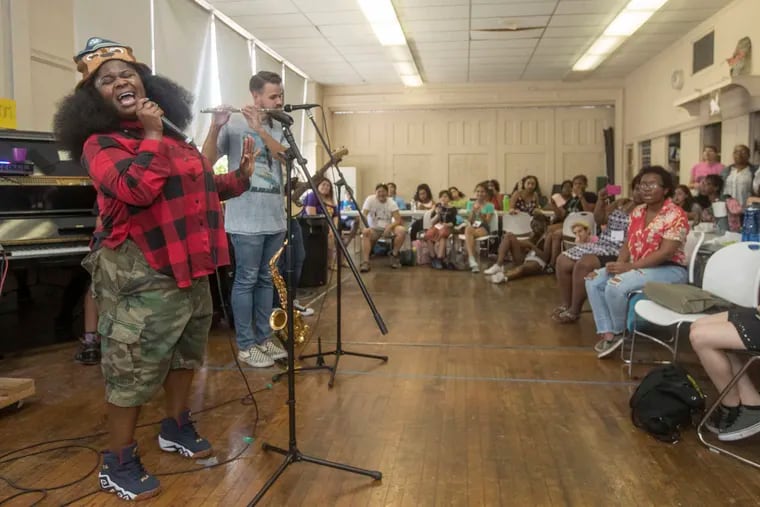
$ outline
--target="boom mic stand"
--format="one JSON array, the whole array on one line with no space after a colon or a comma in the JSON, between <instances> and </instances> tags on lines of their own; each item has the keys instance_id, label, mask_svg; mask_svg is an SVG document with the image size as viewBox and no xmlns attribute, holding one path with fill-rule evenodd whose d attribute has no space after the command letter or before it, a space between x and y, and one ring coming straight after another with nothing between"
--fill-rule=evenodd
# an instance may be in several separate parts
<instances>
[{"instance_id":1,"label":"boom mic stand","mask_svg":"<svg viewBox=\"0 0 760 507\"><path fill-rule=\"evenodd\" d=\"M330 217L326 217L328 222L332 226L336 248L337 277L336 294L337 303L336 308L336 344L334 350L299 356L299 359L317 358L316 364L320 366L324 364L324 356L335 355L335 361L332 367L328 387L333 387L339 363L340 357L346 355L380 360L384 362L388 362L388 356L353 352L343 349L342 337L342 258L346 258L367 299L366 289L361 281L361 277L357 275L354 263L342 242ZM353 192L336 162L332 165L338 171L339 179L335 186L344 186L349 197L353 204L364 227L368 227L368 222L357 203ZM306 109L306 113L317 133L323 146L328 154L332 153L331 148L316 124L311 109ZM320 195L317 193L322 209L326 209Z\"/></svg>"},{"instance_id":2,"label":"boom mic stand","mask_svg":"<svg viewBox=\"0 0 760 507\"><path fill-rule=\"evenodd\" d=\"M296 434L295 394L294 345L294 310L293 306L294 292L293 282L294 264L294 259L292 255L292 241L288 241L286 247L286 256L287 266L286 273L287 295L287 330L289 338L286 343L288 355L287 361L288 365L287 377L288 381L288 401L289 444L287 449L276 447L268 443L262 445L263 451L272 451L283 455L285 459L265 483L248 505L249 507L257 504L290 464L302 461L370 477L376 480L382 480L382 472L369 470L306 455L298 449ZM276 115L269 113L272 117L282 123L283 134L289 145L285 153L287 172L287 181L291 180L293 168L293 161L296 160L307 178L315 194L319 196L316 188L306 169L306 161L302 156L297 146L289 127L293 122L292 117L278 111ZM360 283L377 322L384 334L387 333L387 329L361 281L361 279L352 263L352 268ZM289 210L292 203L292 195L289 191L287 195L287 209ZM287 226L287 237L290 238L291 230L291 224L288 219ZM329 219L328 223L335 234L337 233L335 224Z\"/></svg>"}]
</instances>

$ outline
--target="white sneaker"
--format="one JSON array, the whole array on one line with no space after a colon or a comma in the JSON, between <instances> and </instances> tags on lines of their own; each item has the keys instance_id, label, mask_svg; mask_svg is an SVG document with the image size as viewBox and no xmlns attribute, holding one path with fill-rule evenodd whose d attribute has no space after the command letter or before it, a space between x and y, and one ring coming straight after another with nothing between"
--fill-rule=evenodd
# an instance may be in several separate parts
<instances>
[{"instance_id":1,"label":"white sneaker","mask_svg":"<svg viewBox=\"0 0 760 507\"><path fill-rule=\"evenodd\" d=\"M238 359L243 362L253 367L262 368L270 367L274 365L274 360L257 346L255 345L246 350L242 350L238 352Z\"/></svg>"},{"instance_id":2,"label":"white sneaker","mask_svg":"<svg viewBox=\"0 0 760 507\"><path fill-rule=\"evenodd\" d=\"M498 284L503 283L507 281L507 277L505 276L503 272L497 272L497 273L491 276L490 279L491 283Z\"/></svg>"},{"instance_id":3,"label":"white sneaker","mask_svg":"<svg viewBox=\"0 0 760 507\"><path fill-rule=\"evenodd\" d=\"M476 273L480 272L479 266L476 260L470 257L469 262L469 266L471 270L472 273Z\"/></svg>"},{"instance_id":4,"label":"white sneaker","mask_svg":"<svg viewBox=\"0 0 760 507\"><path fill-rule=\"evenodd\" d=\"M283 359L287 358L287 352L279 343L276 338L271 338L263 344L259 346L258 345L259 349L272 359L275 360Z\"/></svg>"},{"instance_id":5,"label":"white sneaker","mask_svg":"<svg viewBox=\"0 0 760 507\"><path fill-rule=\"evenodd\" d=\"M314 314L314 310L312 308L308 308L300 304L300 303L296 298L293 302L293 304L294 308L300 312L302 316L310 316Z\"/></svg>"},{"instance_id":6,"label":"white sneaker","mask_svg":"<svg viewBox=\"0 0 760 507\"><path fill-rule=\"evenodd\" d=\"M494 275L498 273L503 273L503 266L501 266L497 264L493 264L492 266L487 269L482 273L485 275Z\"/></svg>"}]
</instances>

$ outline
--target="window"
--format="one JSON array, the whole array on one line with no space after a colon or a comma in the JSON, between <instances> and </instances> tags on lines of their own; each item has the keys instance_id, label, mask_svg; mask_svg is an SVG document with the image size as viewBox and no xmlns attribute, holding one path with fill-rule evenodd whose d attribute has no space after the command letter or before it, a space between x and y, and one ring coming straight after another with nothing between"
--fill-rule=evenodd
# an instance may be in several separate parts
<instances>
[{"instance_id":1,"label":"window","mask_svg":"<svg viewBox=\"0 0 760 507\"><path fill-rule=\"evenodd\" d=\"M710 66L714 63L714 32L710 32L693 44L693 68L692 72L696 73Z\"/></svg>"}]
</instances>

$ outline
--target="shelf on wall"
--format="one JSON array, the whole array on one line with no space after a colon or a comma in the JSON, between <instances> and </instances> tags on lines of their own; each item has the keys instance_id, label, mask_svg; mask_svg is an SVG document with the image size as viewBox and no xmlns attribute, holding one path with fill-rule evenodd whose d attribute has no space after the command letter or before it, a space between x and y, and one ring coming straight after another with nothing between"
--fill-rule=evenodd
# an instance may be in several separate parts
<instances>
[{"instance_id":1,"label":"shelf on wall","mask_svg":"<svg viewBox=\"0 0 760 507\"><path fill-rule=\"evenodd\" d=\"M709 98L710 94L720 90L722 92L737 87L744 89L752 97L756 97L760 96L760 76L750 75L742 75L737 77L727 76L715 83L705 88L696 90L692 93L676 100L674 106L684 108L691 116L698 116L700 113L701 102Z\"/></svg>"}]
</instances>

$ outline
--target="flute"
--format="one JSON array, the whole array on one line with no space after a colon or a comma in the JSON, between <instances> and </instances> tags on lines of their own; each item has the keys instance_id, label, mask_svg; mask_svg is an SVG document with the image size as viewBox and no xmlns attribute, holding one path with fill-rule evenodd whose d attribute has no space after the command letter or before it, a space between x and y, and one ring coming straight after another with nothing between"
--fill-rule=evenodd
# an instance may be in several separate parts
<instances>
[{"instance_id":1,"label":"flute","mask_svg":"<svg viewBox=\"0 0 760 507\"><path fill-rule=\"evenodd\" d=\"M210 108L205 108L200 110L200 113L207 114L220 113L224 112L235 113L241 113L242 109L238 108L226 107L214 107ZM283 111L283 109L279 108L261 108L257 111L265 113Z\"/></svg>"}]
</instances>

